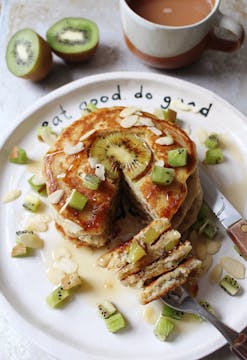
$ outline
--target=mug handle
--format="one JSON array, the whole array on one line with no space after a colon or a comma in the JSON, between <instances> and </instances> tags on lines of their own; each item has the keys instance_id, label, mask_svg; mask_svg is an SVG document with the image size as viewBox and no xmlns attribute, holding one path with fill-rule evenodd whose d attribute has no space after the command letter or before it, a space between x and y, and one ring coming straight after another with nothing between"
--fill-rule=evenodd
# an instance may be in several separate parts
<instances>
[{"instance_id":1,"label":"mug handle","mask_svg":"<svg viewBox=\"0 0 247 360\"><path fill-rule=\"evenodd\" d=\"M209 49L217 50L225 52L232 52L238 50L242 44L244 39L245 34L243 26L239 23L233 19L220 13L219 12L219 17L217 26L226 30L227 30L231 33L236 37L236 40L228 40L223 38L217 37L213 29L213 31L209 33L209 35L207 47Z\"/></svg>"}]
</instances>

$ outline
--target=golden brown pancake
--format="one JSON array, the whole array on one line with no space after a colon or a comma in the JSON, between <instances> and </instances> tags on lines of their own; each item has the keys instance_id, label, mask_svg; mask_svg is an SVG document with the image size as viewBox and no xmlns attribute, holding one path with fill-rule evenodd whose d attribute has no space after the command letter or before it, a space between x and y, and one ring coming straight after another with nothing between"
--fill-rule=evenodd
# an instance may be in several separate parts
<instances>
[{"instance_id":1,"label":"golden brown pancake","mask_svg":"<svg viewBox=\"0 0 247 360\"><path fill-rule=\"evenodd\" d=\"M139 111L139 119L150 119L153 123L153 127L161 131L160 135L155 135L149 126L134 126L127 128L122 127L120 114L124 107L114 107L112 108L103 108L89 114L74 122L65 129L58 138L53 147L45 156L43 170L47 185L48 195L59 189L64 191L63 196L57 204L53 204L54 216L57 227L66 237L80 245L88 245L94 247L100 247L106 244L111 238L111 227L119 197L123 196L121 183L126 181L135 200L139 205L147 218L152 219L166 218L172 220L181 209L180 220L185 218L194 201L193 187L196 183L197 195L201 191L197 171L197 158L195 146L192 141L182 129L166 121L160 120L153 115L146 112ZM136 146L133 150L133 142L131 151L139 152L139 156L144 156L143 151L151 154L144 170L135 178L131 177L128 171L115 162L114 177L106 170L104 179L97 190L90 190L83 185L82 176L95 173L95 169L91 165L89 159L93 147L110 134L114 136L120 134L131 135L132 139L139 139L142 143L142 150ZM188 160L185 166L174 168L175 172L174 180L170 185L164 186L155 185L152 181L152 171L156 161L163 160L164 166L169 167L167 159L168 151L176 148L186 148L188 153ZM65 205L73 189L86 196L88 200L87 204L81 212ZM81 142L80 138L93 129L97 130L83 141L83 151L70 155L63 150L70 148ZM160 145L155 142L159 137L170 135L175 142L171 145ZM175 228L182 224L178 220ZM131 146L124 141L123 146Z\"/></svg>"}]
</instances>

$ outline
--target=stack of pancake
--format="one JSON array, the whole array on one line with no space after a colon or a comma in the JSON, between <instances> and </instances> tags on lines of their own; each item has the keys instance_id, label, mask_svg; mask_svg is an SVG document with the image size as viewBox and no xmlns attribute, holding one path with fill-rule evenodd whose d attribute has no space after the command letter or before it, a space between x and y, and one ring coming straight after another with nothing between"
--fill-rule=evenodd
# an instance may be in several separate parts
<instances>
[{"instance_id":1,"label":"stack of pancake","mask_svg":"<svg viewBox=\"0 0 247 360\"><path fill-rule=\"evenodd\" d=\"M44 159L43 170L49 195L61 189L61 196L58 202L52 204L55 222L58 230L67 238L75 242L79 246L102 247L111 240L113 224L118 207L123 197L127 197L136 207L149 223L157 219L165 219L170 223L168 227L184 233L195 221L202 202L202 192L198 175L196 150L193 142L181 128L167 121L161 120L149 113L136 109L120 107L99 109L84 116L64 129L54 144L53 148L49 150ZM174 179L169 185L163 186L155 184L152 180L152 173L155 165L172 168L168 163L168 151L180 148L187 149L187 161L184 166L174 167ZM88 200L82 211L69 206L68 200L73 191L77 191ZM99 166L101 170L99 177L101 182L96 191L84 186L83 180L85 176L99 174ZM188 259L175 269L182 277L186 267L188 275L196 266L190 265L197 260ZM126 282L132 281L137 285L142 274L131 276ZM186 248L186 254L191 246L187 243L178 245L176 252ZM173 140L163 143L163 138L168 138ZM141 281L143 286L151 279ZM113 251L120 252L121 247ZM116 267L122 267L121 262Z\"/></svg>"}]
</instances>

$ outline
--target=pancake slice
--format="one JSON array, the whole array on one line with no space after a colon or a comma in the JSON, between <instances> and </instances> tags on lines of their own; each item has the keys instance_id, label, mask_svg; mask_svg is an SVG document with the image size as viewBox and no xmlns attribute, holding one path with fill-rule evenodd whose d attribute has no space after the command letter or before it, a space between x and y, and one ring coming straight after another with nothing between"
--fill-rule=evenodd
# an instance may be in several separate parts
<instances>
[{"instance_id":1,"label":"pancake slice","mask_svg":"<svg viewBox=\"0 0 247 360\"><path fill-rule=\"evenodd\" d=\"M176 289L180 286L185 284L188 280L191 275L199 269L201 265L201 261L195 258L189 258L182 263L174 270L164 274L143 288L139 298L141 304L146 304L161 297L166 295L167 293Z\"/></svg>"},{"instance_id":2,"label":"pancake slice","mask_svg":"<svg viewBox=\"0 0 247 360\"><path fill-rule=\"evenodd\" d=\"M181 261L191 253L192 247L189 241L185 241L187 242L182 243L177 247L173 250L171 252L167 257L161 258L146 266L140 271L136 273L128 275L126 278L122 279L122 283L127 286L142 287L146 284L148 280L155 278L167 272L172 270L178 266Z\"/></svg>"}]
</instances>

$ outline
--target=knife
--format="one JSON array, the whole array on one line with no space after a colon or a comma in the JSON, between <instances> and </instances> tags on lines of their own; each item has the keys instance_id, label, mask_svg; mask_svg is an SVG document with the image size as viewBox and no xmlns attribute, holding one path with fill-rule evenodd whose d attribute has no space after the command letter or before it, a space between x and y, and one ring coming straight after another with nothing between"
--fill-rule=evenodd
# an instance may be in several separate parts
<instances>
[{"instance_id":1,"label":"knife","mask_svg":"<svg viewBox=\"0 0 247 360\"><path fill-rule=\"evenodd\" d=\"M227 233L232 240L236 245L240 251L243 256L247 258L247 220L243 219L241 215L227 199L220 191L215 184L205 172L200 168L200 177L201 183L203 190L204 196L204 200L211 209L225 229Z\"/></svg>"}]
</instances>

